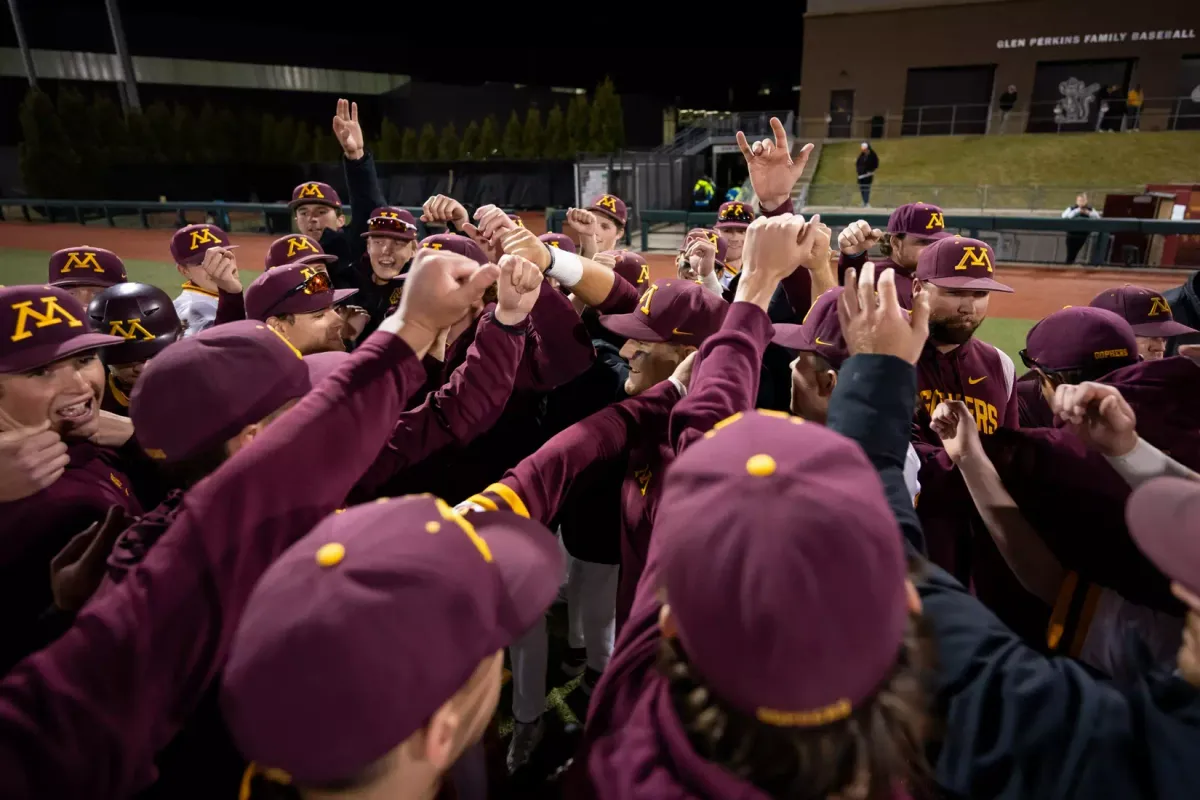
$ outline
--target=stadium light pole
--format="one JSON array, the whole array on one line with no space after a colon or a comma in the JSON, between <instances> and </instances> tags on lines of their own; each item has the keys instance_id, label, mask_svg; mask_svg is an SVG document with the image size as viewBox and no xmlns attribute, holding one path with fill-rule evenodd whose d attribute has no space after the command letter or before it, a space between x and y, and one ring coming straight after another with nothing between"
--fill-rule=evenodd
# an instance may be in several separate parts
<instances>
[{"instance_id":1,"label":"stadium light pole","mask_svg":"<svg viewBox=\"0 0 1200 800\"><path fill-rule=\"evenodd\" d=\"M37 85L36 71L31 51L26 40L17 5L17 0L8 0L11 15L19 49L23 60L28 82L31 88L36 89Z\"/></svg>"},{"instance_id":2,"label":"stadium light pole","mask_svg":"<svg viewBox=\"0 0 1200 800\"><path fill-rule=\"evenodd\" d=\"M126 113L133 111L141 112L141 108L132 61L125 39L116 0L105 0L106 7L115 47L124 77L121 96Z\"/></svg>"}]
</instances>

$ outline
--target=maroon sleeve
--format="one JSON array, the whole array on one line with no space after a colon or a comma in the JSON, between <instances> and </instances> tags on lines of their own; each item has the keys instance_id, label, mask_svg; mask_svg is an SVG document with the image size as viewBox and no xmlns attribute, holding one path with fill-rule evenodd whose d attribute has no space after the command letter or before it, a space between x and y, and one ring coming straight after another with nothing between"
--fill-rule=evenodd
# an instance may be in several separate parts
<instances>
[{"instance_id":1,"label":"maroon sleeve","mask_svg":"<svg viewBox=\"0 0 1200 800\"><path fill-rule=\"evenodd\" d=\"M1002 427L1012 428L1015 429L1021 427L1020 422L1020 412L1016 375L1014 374L1013 384L1006 405L1004 420Z\"/></svg>"},{"instance_id":2,"label":"maroon sleeve","mask_svg":"<svg viewBox=\"0 0 1200 800\"><path fill-rule=\"evenodd\" d=\"M246 315L244 303L244 296L242 292L230 293L220 290L214 325L218 325L246 319Z\"/></svg>"},{"instance_id":3,"label":"maroon sleeve","mask_svg":"<svg viewBox=\"0 0 1200 800\"><path fill-rule=\"evenodd\" d=\"M779 216L783 214L787 214L794 213L794 205L792 200L790 197L774 209L769 211L762 209L760 204L760 210L762 210L762 216L769 217Z\"/></svg>"},{"instance_id":4,"label":"maroon sleeve","mask_svg":"<svg viewBox=\"0 0 1200 800\"><path fill-rule=\"evenodd\" d=\"M575 481L592 466L624 457L628 451L631 433L655 417L666 417L679 398L678 390L669 382L665 381L645 392L600 410L556 435L538 450L504 475L501 480L467 500L488 510L505 508L546 524L555 516Z\"/></svg>"},{"instance_id":5,"label":"maroon sleeve","mask_svg":"<svg viewBox=\"0 0 1200 800\"><path fill-rule=\"evenodd\" d=\"M837 271L838 286L844 285L844 276L847 269L852 268L860 272L868 257L868 250L852 256L843 253L839 253L839 257Z\"/></svg>"},{"instance_id":6,"label":"maroon sleeve","mask_svg":"<svg viewBox=\"0 0 1200 800\"><path fill-rule=\"evenodd\" d=\"M595 357L595 351L584 323L567 296L552 287L548 281L543 281L538 299L529 316L534 334L531 348L517 379L518 388L541 392L549 391L570 381L588 369Z\"/></svg>"},{"instance_id":7,"label":"maroon sleeve","mask_svg":"<svg viewBox=\"0 0 1200 800\"><path fill-rule=\"evenodd\" d=\"M614 275L614 283L606 299L595 309L602 314L614 314L631 313L637 306L640 295L635 287L619 275Z\"/></svg>"},{"instance_id":8,"label":"maroon sleeve","mask_svg":"<svg viewBox=\"0 0 1200 800\"><path fill-rule=\"evenodd\" d=\"M765 312L753 303L737 302L731 306L719 331L711 336L701 345L688 393L675 407L670 418L670 438L677 454L720 422L736 413L753 410L758 388L763 352L773 336L773 325Z\"/></svg>"},{"instance_id":9,"label":"maroon sleeve","mask_svg":"<svg viewBox=\"0 0 1200 800\"><path fill-rule=\"evenodd\" d=\"M19 664L0 684L0 767L6 800L79 797L117 798L130 796L147 781L155 754L176 733L222 666L234 631L255 582L274 559L344 501L345 495L378 454L407 397L424 379L418 359L399 337L378 331L350 356L349 361L185 497L180 517L125 581L92 601L61 640Z\"/></svg>"},{"instance_id":10,"label":"maroon sleeve","mask_svg":"<svg viewBox=\"0 0 1200 800\"><path fill-rule=\"evenodd\" d=\"M447 446L466 444L492 427L499 418L509 399L525 348L528 319L515 327L502 325L488 312L481 320L465 361L452 374L448 383L428 395L422 404L401 414L384 449L354 489L351 504L373 499L379 489L401 471L417 464Z\"/></svg>"},{"instance_id":11,"label":"maroon sleeve","mask_svg":"<svg viewBox=\"0 0 1200 800\"><path fill-rule=\"evenodd\" d=\"M780 282L782 286L794 315L802 317L807 313L813 302L811 274L805 268L798 268ZM791 197L772 211L763 211L762 217L773 217L788 213L794 213L794 205ZM839 270L839 286L841 283L841 274Z\"/></svg>"}]
</instances>

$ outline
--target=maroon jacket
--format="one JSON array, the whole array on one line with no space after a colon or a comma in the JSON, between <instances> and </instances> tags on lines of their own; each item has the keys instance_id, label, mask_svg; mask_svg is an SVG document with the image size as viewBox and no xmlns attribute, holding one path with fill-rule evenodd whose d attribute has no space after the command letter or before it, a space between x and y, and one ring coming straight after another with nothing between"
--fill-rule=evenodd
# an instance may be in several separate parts
<instances>
[{"instance_id":1,"label":"maroon jacket","mask_svg":"<svg viewBox=\"0 0 1200 800\"><path fill-rule=\"evenodd\" d=\"M250 592L262 572L283 551L341 504L353 485L377 457L408 396L422 384L425 372L405 342L391 334L375 334L351 355L350 361L184 497L177 518L126 580L93 599L62 639L16 666L0 684L0 767L6 798L124 798L150 780L155 753L178 731L222 666L233 633Z\"/></svg>"},{"instance_id":2,"label":"maroon jacket","mask_svg":"<svg viewBox=\"0 0 1200 800\"><path fill-rule=\"evenodd\" d=\"M932 343L927 343L917 364L919 405L914 440L940 448L940 441L928 426L933 411L941 401L952 399L963 400L974 417L980 434L993 435L1000 427L1017 428L1019 423L1019 415L1014 364L1008 356L993 346L973 337L964 344L946 353L940 353Z\"/></svg>"},{"instance_id":3,"label":"maroon jacket","mask_svg":"<svg viewBox=\"0 0 1200 800\"><path fill-rule=\"evenodd\" d=\"M6 669L18 660L46 643L54 634L40 626L37 619L51 607L53 600L50 589L50 561L74 536L104 517L111 506L121 506L130 517L142 514L142 507L120 460L114 451L96 446L87 441L73 441L68 448L70 462L64 473L54 484L29 497L0 505L0 608L4 609L2 634L0 638L0 669Z\"/></svg>"},{"instance_id":4,"label":"maroon jacket","mask_svg":"<svg viewBox=\"0 0 1200 800\"><path fill-rule=\"evenodd\" d=\"M1016 390L1018 401L1019 424L1021 428L1043 428L1054 427L1055 422L1053 414L1042 393L1041 381L1034 372L1017 379Z\"/></svg>"}]
</instances>

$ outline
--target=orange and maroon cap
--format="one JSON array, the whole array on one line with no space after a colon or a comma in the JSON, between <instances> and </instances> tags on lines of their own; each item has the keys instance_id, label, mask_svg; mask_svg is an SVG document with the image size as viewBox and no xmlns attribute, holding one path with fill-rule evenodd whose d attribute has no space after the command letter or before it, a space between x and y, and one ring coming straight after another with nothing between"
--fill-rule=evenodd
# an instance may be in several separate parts
<instances>
[{"instance_id":1,"label":"orange and maroon cap","mask_svg":"<svg viewBox=\"0 0 1200 800\"><path fill-rule=\"evenodd\" d=\"M52 254L49 260L48 284L62 287L85 286L99 286L108 287L127 281L127 272L122 260L113 252L103 248L87 246L80 246L62 249Z\"/></svg>"},{"instance_id":2,"label":"orange and maroon cap","mask_svg":"<svg viewBox=\"0 0 1200 800\"><path fill-rule=\"evenodd\" d=\"M420 495L367 503L328 517L273 562L251 593L233 638L221 686L221 706L232 736L244 756L265 767L284 770L296 784L326 785L355 776L424 726L434 712L462 688L484 660L512 643L540 620L557 593L564 560L552 534L540 524L506 510L463 516L435 497Z\"/></svg>"},{"instance_id":3,"label":"orange and maroon cap","mask_svg":"<svg viewBox=\"0 0 1200 800\"><path fill-rule=\"evenodd\" d=\"M627 224L628 213L626 205L619 197L611 194L604 194L597 198L586 210L603 214L623 227Z\"/></svg>"},{"instance_id":4,"label":"orange and maroon cap","mask_svg":"<svg viewBox=\"0 0 1200 800\"><path fill-rule=\"evenodd\" d=\"M1012 288L994 280L996 258L993 248L983 241L953 235L936 241L921 252L915 274L916 279L944 288L983 291L1013 292Z\"/></svg>"},{"instance_id":5,"label":"orange and maroon cap","mask_svg":"<svg viewBox=\"0 0 1200 800\"><path fill-rule=\"evenodd\" d=\"M310 236L296 233L280 237L271 243L264 261L265 269L269 270L286 264L319 262L332 263L337 261L337 256L326 254L318 241Z\"/></svg>"},{"instance_id":6,"label":"orange and maroon cap","mask_svg":"<svg viewBox=\"0 0 1200 800\"><path fill-rule=\"evenodd\" d=\"M785 323L774 324L773 342L789 349L816 353L824 358L837 371L849 357L848 348L841 330L838 314L838 302L844 289L840 287L835 287L823 293L812 306L800 325Z\"/></svg>"},{"instance_id":7,"label":"orange and maroon cap","mask_svg":"<svg viewBox=\"0 0 1200 800\"><path fill-rule=\"evenodd\" d=\"M335 289L327 273L321 265L314 264L292 263L263 272L245 291L246 318L263 321L273 316L310 313L328 308L349 298L357 293L358 289Z\"/></svg>"},{"instance_id":8,"label":"orange and maroon cap","mask_svg":"<svg viewBox=\"0 0 1200 800\"><path fill-rule=\"evenodd\" d=\"M855 442L827 428L778 411L749 411L725 419L678 457L668 472L654 532L659 548L659 581L679 628L679 639L691 663L717 697L764 723L778 727L814 728L841 720L876 692L896 665L908 621L907 570L902 534L886 498L878 473ZM698 503L697 497L722 497L718 504ZM820 609L820 613L796 617L800 608Z\"/></svg>"},{"instance_id":9,"label":"orange and maroon cap","mask_svg":"<svg viewBox=\"0 0 1200 800\"><path fill-rule=\"evenodd\" d=\"M335 190L329 184L321 182L308 182L299 185L293 190L292 198L289 204L289 209L294 210L301 206L313 204L326 206L340 210L341 206L340 198Z\"/></svg>"},{"instance_id":10,"label":"orange and maroon cap","mask_svg":"<svg viewBox=\"0 0 1200 800\"><path fill-rule=\"evenodd\" d=\"M744 230L755 220L755 214L750 204L739 201L730 201L722 204L718 210L717 221L714 227L718 230L728 229L737 230Z\"/></svg>"},{"instance_id":11,"label":"orange and maroon cap","mask_svg":"<svg viewBox=\"0 0 1200 800\"><path fill-rule=\"evenodd\" d=\"M696 283L680 279L663 279L652 283L642 295L635 310L625 314L604 315L599 318L600 324L611 332L629 339L648 342L668 342L698 347L706 338L720 329L730 305L725 300Z\"/></svg>"},{"instance_id":12,"label":"orange and maroon cap","mask_svg":"<svg viewBox=\"0 0 1200 800\"><path fill-rule=\"evenodd\" d=\"M1179 477L1158 477L1136 488L1127 502L1125 514L1128 527L1135 542L1142 551L1163 573L1195 594L1200 594L1200 482Z\"/></svg>"},{"instance_id":13,"label":"orange and maroon cap","mask_svg":"<svg viewBox=\"0 0 1200 800\"><path fill-rule=\"evenodd\" d=\"M416 239L418 231L415 219L410 212L402 208L396 207L381 207L374 210L368 220L368 226L362 237L378 236L398 239L404 241L412 241Z\"/></svg>"},{"instance_id":14,"label":"orange and maroon cap","mask_svg":"<svg viewBox=\"0 0 1200 800\"><path fill-rule=\"evenodd\" d=\"M25 372L80 353L123 343L124 337L93 332L89 327L87 314L81 303L61 288L49 286L21 285L0 288L0 360L0 375Z\"/></svg>"},{"instance_id":15,"label":"orange and maroon cap","mask_svg":"<svg viewBox=\"0 0 1200 800\"><path fill-rule=\"evenodd\" d=\"M201 263L206 252L214 246L232 247L229 235L216 225L206 223L189 225L179 229L173 235L170 242L170 252L176 264L184 266L196 266Z\"/></svg>"},{"instance_id":16,"label":"orange and maroon cap","mask_svg":"<svg viewBox=\"0 0 1200 800\"><path fill-rule=\"evenodd\" d=\"M1089 302L1090 307L1105 309L1117 314L1129 322L1137 336L1164 338L1198 331L1174 320L1170 305L1162 294L1147 288L1126 284L1119 287L1104 290Z\"/></svg>"}]
</instances>

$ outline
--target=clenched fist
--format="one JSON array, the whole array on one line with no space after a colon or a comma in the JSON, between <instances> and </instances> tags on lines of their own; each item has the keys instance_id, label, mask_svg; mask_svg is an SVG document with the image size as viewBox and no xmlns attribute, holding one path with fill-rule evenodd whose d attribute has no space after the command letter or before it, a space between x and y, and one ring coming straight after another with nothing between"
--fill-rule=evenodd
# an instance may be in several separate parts
<instances>
[{"instance_id":1,"label":"clenched fist","mask_svg":"<svg viewBox=\"0 0 1200 800\"><path fill-rule=\"evenodd\" d=\"M207 275L221 291L231 294L238 294L243 291L234 254L231 248L219 247L213 247L205 252L201 265Z\"/></svg>"},{"instance_id":2,"label":"clenched fist","mask_svg":"<svg viewBox=\"0 0 1200 800\"><path fill-rule=\"evenodd\" d=\"M404 288L396 315L407 325L417 326L428 334L428 341L432 342L440 330L449 327L463 318L480 299L487 287L494 283L499 274L499 268L494 265L481 266L471 259L451 252L431 249L420 249L414 258Z\"/></svg>"},{"instance_id":3,"label":"clenched fist","mask_svg":"<svg viewBox=\"0 0 1200 800\"><path fill-rule=\"evenodd\" d=\"M448 196L439 194L428 198L423 205L421 220L426 223L439 224L453 223L461 231L469 221L469 217L464 206L456 200Z\"/></svg>"},{"instance_id":4,"label":"clenched fist","mask_svg":"<svg viewBox=\"0 0 1200 800\"><path fill-rule=\"evenodd\" d=\"M536 265L538 269L543 272L550 267L551 255L545 244L539 240L529 229L514 227L504 234L500 240L500 246L505 254L520 256Z\"/></svg>"},{"instance_id":5,"label":"clenched fist","mask_svg":"<svg viewBox=\"0 0 1200 800\"><path fill-rule=\"evenodd\" d=\"M845 256L855 256L869 250L884 238L885 233L878 229L874 229L864 220L857 220L846 227L838 234L838 248Z\"/></svg>"},{"instance_id":6,"label":"clenched fist","mask_svg":"<svg viewBox=\"0 0 1200 800\"><path fill-rule=\"evenodd\" d=\"M543 278L540 270L531 262L517 255L503 255L499 261L500 274L497 284L497 304L494 314L496 320L506 325L517 325L525 319L534 306L538 298Z\"/></svg>"},{"instance_id":7,"label":"clenched fist","mask_svg":"<svg viewBox=\"0 0 1200 800\"><path fill-rule=\"evenodd\" d=\"M716 246L706 239L694 239L688 244L679 262L679 276L686 280L696 280L706 277L715 271L716 261Z\"/></svg>"},{"instance_id":8,"label":"clenched fist","mask_svg":"<svg viewBox=\"0 0 1200 800\"><path fill-rule=\"evenodd\" d=\"M7 502L30 496L53 484L63 473L70 460L67 451L67 446L56 432L50 430L49 420L36 427L24 427L0 433L0 502Z\"/></svg>"},{"instance_id":9,"label":"clenched fist","mask_svg":"<svg viewBox=\"0 0 1200 800\"><path fill-rule=\"evenodd\" d=\"M567 214L567 223L579 232L579 254L583 257L590 258L595 255L598 249L597 237L600 232L600 226L594 213L584 209L570 208Z\"/></svg>"}]
</instances>

